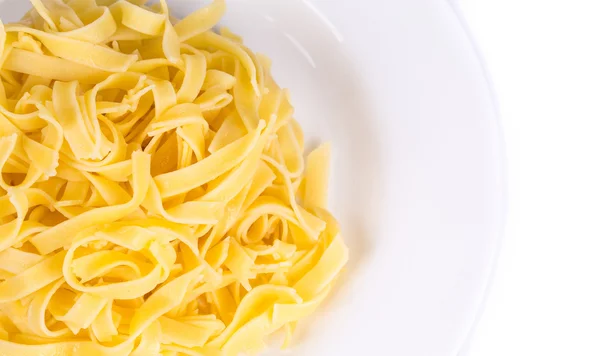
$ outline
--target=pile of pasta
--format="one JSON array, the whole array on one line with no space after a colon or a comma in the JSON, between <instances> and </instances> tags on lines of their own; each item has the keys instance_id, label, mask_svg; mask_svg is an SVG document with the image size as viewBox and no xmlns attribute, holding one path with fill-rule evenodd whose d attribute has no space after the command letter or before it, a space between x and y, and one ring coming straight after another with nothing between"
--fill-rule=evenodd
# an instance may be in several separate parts
<instances>
[{"instance_id":1,"label":"pile of pasta","mask_svg":"<svg viewBox=\"0 0 600 356\"><path fill-rule=\"evenodd\" d=\"M224 1L218 0L180 20L171 15L165 1L152 5L137 0L30 0L34 8L18 23L2 25L0 31L0 354L26 356L51 355L235 355L263 350L266 337L282 329L287 341L298 321L316 310L347 261L348 253L336 222L326 209L330 147L324 144L304 158L303 132L294 118L288 92L277 85L271 76L269 59L251 52L236 35L224 28L217 33L213 29L225 11Z\"/></svg>"}]
</instances>

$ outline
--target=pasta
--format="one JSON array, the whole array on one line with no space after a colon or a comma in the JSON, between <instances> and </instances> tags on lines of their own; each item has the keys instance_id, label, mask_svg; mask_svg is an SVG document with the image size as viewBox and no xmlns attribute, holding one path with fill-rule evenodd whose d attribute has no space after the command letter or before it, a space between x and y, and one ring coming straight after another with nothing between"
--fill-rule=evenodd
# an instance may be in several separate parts
<instances>
[{"instance_id":1,"label":"pasta","mask_svg":"<svg viewBox=\"0 0 600 356\"><path fill-rule=\"evenodd\" d=\"M0 354L27 356L50 355L235 355L263 350L266 336L283 329L287 336L286 346L297 322L315 311L328 294L349 256L335 219L326 211L330 145L322 145L303 159L304 141L302 130L294 119L288 91L279 87L270 75L270 60L247 49L239 37L224 28L218 33L212 30L226 10L224 0L217 0L179 21L170 14L165 0L151 6L142 0L31 0L33 7L19 23L0 25L0 338Z\"/></svg>"}]
</instances>

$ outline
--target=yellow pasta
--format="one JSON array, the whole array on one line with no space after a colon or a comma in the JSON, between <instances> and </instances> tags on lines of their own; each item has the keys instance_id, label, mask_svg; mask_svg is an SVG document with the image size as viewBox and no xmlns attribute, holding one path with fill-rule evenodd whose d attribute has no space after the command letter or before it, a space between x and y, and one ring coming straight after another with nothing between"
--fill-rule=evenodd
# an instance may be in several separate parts
<instances>
[{"instance_id":1,"label":"yellow pasta","mask_svg":"<svg viewBox=\"0 0 600 356\"><path fill-rule=\"evenodd\" d=\"M178 21L170 13L165 0L151 6L142 0L31 0L33 8L19 23L0 25L0 312L0 354L26 356L51 355L189 355L230 356L261 351L270 333L285 332L287 346L297 322L314 312L331 291L334 281L347 262L348 254L336 221L327 211L330 147L326 143L308 155L305 165L303 132L294 118L288 92L277 85L270 74L270 60L249 50L238 36L223 28L219 34L212 29L225 12L225 0L218 0Z\"/></svg>"}]
</instances>

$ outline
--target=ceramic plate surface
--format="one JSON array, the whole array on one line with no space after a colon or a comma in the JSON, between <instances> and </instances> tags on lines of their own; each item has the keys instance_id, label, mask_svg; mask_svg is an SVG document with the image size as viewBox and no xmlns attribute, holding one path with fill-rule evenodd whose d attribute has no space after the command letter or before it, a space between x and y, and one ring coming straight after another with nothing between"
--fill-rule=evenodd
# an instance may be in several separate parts
<instances>
[{"instance_id":1,"label":"ceramic plate surface","mask_svg":"<svg viewBox=\"0 0 600 356\"><path fill-rule=\"evenodd\" d=\"M294 355L398 355L415 356L456 355L473 327L482 304L493 266L504 220L504 182L502 141L494 103L480 59L453 7L443 0L230 0L224 24L244 37L248 46L272 58L274 75L279 84L290 89L297 118L304 128L309 148L323 141L331 141L334 153L331 200L331 210L339 219L351 253L351 260L333 295L314 317L301 325L293 349L282 353ZM31 5L25 0L0 1L0 15L5 22L19 19ZM170 0L169 4L176 15L183 16L207 3L195 0Z\"/></svg>"}]
</instances>

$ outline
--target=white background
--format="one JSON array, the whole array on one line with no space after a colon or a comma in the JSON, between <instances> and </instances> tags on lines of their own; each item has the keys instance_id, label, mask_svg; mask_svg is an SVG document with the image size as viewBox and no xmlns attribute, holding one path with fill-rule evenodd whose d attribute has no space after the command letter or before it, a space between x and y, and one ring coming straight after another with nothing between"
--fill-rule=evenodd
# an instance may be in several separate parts
<instances>
[{"instance_id":1,"label":"white background","mask_svg":"<svg viewBox=\"0 0 600 356\"><path fill-rule=\"evenodd\" d=\"M493 285L485 310L475 331L467 354L471 356L571 355L577 356L600 355L600 0L459 0L465 17L486 60L497 94L504 128L507 151L510 204L507 229Z\"/></svg>"}]
</instances>

